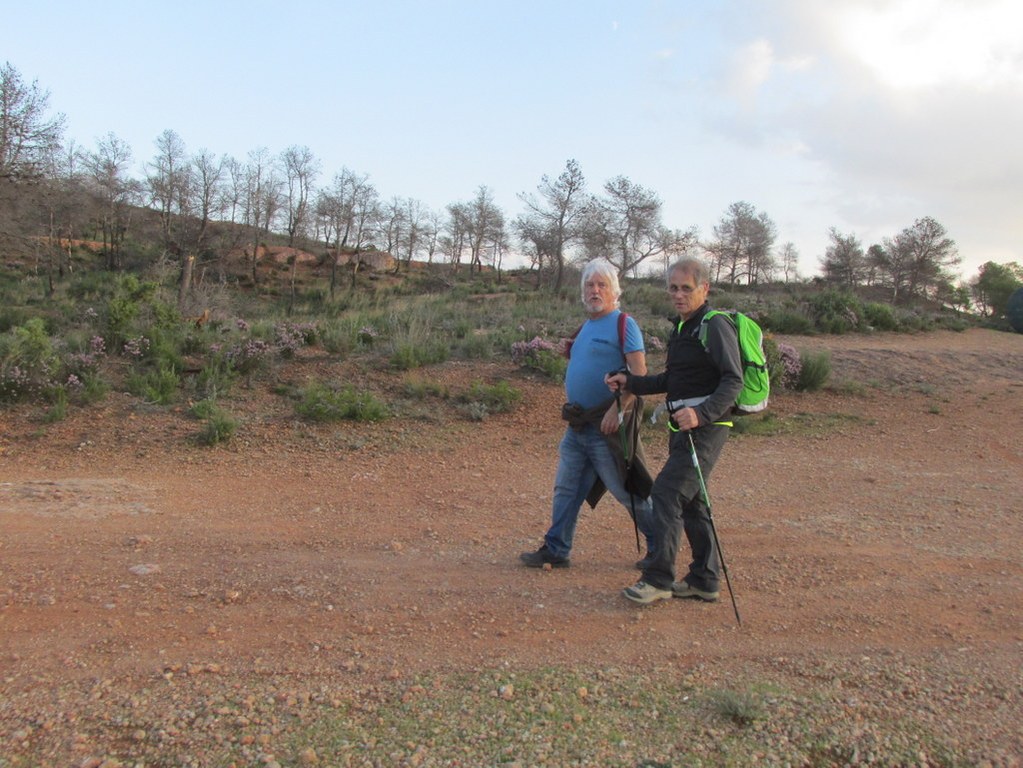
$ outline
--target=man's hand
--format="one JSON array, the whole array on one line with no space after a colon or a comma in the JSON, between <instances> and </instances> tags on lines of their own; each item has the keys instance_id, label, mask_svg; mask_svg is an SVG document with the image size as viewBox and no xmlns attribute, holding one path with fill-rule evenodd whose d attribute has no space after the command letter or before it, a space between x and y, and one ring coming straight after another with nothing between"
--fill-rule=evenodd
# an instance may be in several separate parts
<instances>
[{"instance_id":1,"label":"man's hand","mask_svg":"<svg viewBox=\"0 0 1023 768\"><path fill-rule=\"evenodd\" d=\"M626 374L619 372L611 373L605 375L604 381L611 391L614 392L625 391L625 386L627 383L627 378Z\"/></svg>"},{"instance_id":2,"label":"man's hand","mask_svg":"<svg viewBox=\"0 0 1023 768\"><path fill-rule=\"evenodd\" d=\"M675 423L680 430L685 431L691 430L699 427L699 419L695 409L688 407L684 407L675 412L672 416Z\"/></svg>"}]
</instances>

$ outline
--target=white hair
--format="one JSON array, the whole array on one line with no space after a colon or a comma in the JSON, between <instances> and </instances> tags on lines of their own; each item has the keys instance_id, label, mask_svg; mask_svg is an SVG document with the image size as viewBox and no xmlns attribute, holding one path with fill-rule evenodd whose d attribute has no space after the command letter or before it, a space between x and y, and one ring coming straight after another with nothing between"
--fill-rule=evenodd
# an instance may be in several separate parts
<instances>
[{"instance_id":1,"label":"white hair","mask_svg":"<svg viewBox=\"0 0 1023 768\"><path fill-rule=\"evenodd\" d=\"M618 309L621 290L617 270L613 264L604 258L597 258L588 262L583 268L580 285L581 289L581 298L584 304L586 303L586 292L585 287L586 283L591 277L598 275L606 278L610 284L613 295L614 307Z\"/></svg>"}]
</instances>

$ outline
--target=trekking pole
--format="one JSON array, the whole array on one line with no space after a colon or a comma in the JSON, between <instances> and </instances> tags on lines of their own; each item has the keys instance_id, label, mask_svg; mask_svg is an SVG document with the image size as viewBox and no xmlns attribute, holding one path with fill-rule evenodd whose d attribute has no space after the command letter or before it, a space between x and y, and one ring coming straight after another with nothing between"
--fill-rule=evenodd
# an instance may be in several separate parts
<instances>
[{"instance_id":1,"label":"trekking pole","mask_svg":"<svg viewBox=\"0 0 1023 768\"><path fill-rule=\"evenodd\" d=\"M626 471L626 479L625 483L628 487L629 462L628 442L624 427L624 413L621 404L621 394L620 389L615 391L615 399L617 407L618 429L619 435L621 442ZM642 552L640 544L637 519L635 509L635 499L633 494L631 488L627 488L630 498L630 512L634 525L637 553Z\"/></svg>"},{"instance_id":2,"label":"trekking pole","mask_svg":"<svg viewBox=\"0 0 1023 768\"><path fill-rule=\"evenodd\" d=\"M730 582L728 571L714 523L711 508L711 503L702 471L700 466L691 431L686 431L693 465L696 470L702 496L707 508L707 514L716 549L729 593L738 625L741 626L741 620L732 588Z\"/></svg>"}]
</instances>

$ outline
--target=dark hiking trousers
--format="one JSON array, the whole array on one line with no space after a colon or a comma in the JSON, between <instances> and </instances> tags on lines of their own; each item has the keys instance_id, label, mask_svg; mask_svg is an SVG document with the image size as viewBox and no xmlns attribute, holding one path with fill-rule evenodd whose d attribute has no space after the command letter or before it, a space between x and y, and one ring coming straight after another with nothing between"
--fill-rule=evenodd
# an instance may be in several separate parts
<instances>
[{"instance_id":1,"label":"dark hiking trousers","mask_svg":"<svg viewBox=\"0 0 1023 768\"><path fill-rule=\"evenodd\" d=\"M652 559L643 573L643 581L662 589L670 589L675 579L675 564L683 529L692 552L688 573L682 579L695 588L706 591L718 591L720 569L711 520L700 490L699 477L692 461L687 432L671 432L668 459L655 480L651 496L653 510L652 524L655 546ZM692 434L704 480L709 484L709 478L729 434L729 427L712 424L692 430Z\"/></svg>"}]
</instances>

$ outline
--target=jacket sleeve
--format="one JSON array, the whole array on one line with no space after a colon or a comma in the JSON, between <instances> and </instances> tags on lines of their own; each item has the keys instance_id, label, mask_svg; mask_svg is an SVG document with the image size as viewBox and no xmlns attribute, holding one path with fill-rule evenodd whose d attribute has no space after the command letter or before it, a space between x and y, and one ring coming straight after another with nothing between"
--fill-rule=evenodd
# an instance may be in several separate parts
<instances>
[{"instance_id":1,"label":"jacket sleeve","mask_svg":"<svg viewBox=\"0 0 1023 768\"><path fill-rule=\"evenodd\" d=\"M636 395L646 395L663 393L667 391L667 373L666 371L659 374L643 376L635 376L627 374L626 390Z\"/></svg>"},{"instance_id":2,"label":"jacket sleeve","mask_svg":"<svg viewBox=\"0 0 1023 768\"><path fill-rule=\"evenodd\" d=\"M736 328L729 318L723 315L715 315L707 321L706 347L708 354L721 376L718 386L704 402L695 408L701 425L709 424L721 420L730 414L743 384L743 373Z\"/></svg>"}]
</instances>

